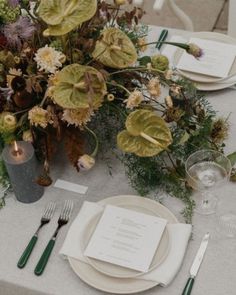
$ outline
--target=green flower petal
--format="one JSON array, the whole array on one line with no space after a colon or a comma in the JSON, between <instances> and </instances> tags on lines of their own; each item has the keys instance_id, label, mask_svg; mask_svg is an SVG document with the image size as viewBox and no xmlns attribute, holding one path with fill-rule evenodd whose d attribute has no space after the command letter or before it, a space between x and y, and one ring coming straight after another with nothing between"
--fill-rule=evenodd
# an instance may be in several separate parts
<instances>
[{"instance_id":1,"label":"green flower petal","mask_svg":"<svg viewBox=\"0 0 236 295\"><path fill-rule=\"evenodd\" d=\"M52 35L54 36L63 35L69 32L79 25L93 17L96 11L97 7L97 0L41 0L38 10L39 16L50 26L42 33L46 36Z\"/></svg>"},{"instance_id":2,"label":"green flower petal","mask_svg":"<svg viewBox=\"0 0 236 295\"><path fill-rule=\"evenodd\" d=\"M131 65L136 62L137 58L137 53L135 48L132 42L125 33L120 30L116 28L108 28L103 31L102 36L96 43L95 49L92 54L93 57L98 60L103 64L109 67L116 68L125 68Z\"/></svg>"},{"instance_id":3,"label":"green flower petal","mask_svg":"<svg viewBox=\"0 0 236 295\"><path fill-rule=\"evenodd\" d=\"M100 72L92 67L77 64L73 64L65 67L61 70L57 77L58 81L56 85L53 94L53 98L57 104L64 108L69 108L73 109L82 108L86 108L90 107L96 109L102 104L104 96L106 92L106 84L104 79Z\"/></svg>"}]
</instances>

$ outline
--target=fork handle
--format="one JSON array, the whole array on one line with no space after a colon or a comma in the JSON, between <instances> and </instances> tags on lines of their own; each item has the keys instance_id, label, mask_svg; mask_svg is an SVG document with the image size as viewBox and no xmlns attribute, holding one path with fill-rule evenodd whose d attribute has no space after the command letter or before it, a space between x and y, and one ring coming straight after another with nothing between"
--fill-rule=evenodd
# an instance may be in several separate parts
<instances>
[{"instance_id":1,"label":"fork handle","mask_svg":"<svg viewBox=\"0 0 236 295\"><path fill-rule=\"evenodd\" d=\"M31 239L24 251L17 264L18 268L23 268L26 264L31 254L38 239L37 235L34 235Z\"/></svg>"},{"instance_id":2,"label":"fork handle","mask_svg":"<svg viewBox=\"0 0 236 295\"><path fill-rule=\"evenodd\" d=\"M55 244L55 239L50 239L50 240L47 245L41 257L36 266L34 271L35 275L39 275L38 276L42 274L44 270L49 259L51 253Z\"/></svg>"}]
</instances>

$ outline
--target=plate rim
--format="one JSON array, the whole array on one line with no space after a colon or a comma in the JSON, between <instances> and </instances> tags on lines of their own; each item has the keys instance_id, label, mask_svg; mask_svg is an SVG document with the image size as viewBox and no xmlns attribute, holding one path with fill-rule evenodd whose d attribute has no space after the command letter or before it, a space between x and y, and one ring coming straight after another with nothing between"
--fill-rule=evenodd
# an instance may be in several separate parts
<instances>
[{"instance_id":1,"label":"plate rim","mask_svg":"<svg viewBox=\"0 0 236 295\"><path fill-rule=\"evenodd\" d=\"M122 279L110 277L100 273L89 265L83 262L73 258L68 257L69 264L74 272L82 281L96 289L102 291L109 293L118 294L132 294L140 292L145 291L159 285L159 283L153 281L143 280L139 278L132 278ZM147 198L135 195L118 195L114 196L108 197L97 202L99 204L105 204L111 200L124 199L122 198L137 200L141 201L141 198L145 202L150 202L150 206L154 204L164 210L171 220L172 223L178 223L178 219L176 217L169 209L158 202L154 200ZM110 282L110 286L102 284L98 285L93 279L91 275L91 271L104 277ZM119 289L119 281L126 281L126 289ZM77 264L78 268L75 268Z\"/></svg>"}]
</instances>

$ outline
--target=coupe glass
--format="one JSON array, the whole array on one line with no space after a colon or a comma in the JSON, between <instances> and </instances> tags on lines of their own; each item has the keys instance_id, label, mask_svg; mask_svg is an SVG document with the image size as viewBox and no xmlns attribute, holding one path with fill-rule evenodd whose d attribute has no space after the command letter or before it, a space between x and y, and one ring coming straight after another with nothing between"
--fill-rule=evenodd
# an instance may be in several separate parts
<instances>
[{"instance_id":1,"label":"coupe glass","mask_svg":"<svg viewBox=\"0 0 236 295\"><path fill-rule=\"evenodd\" d=\"M195 190L197 191L196 206L195 211L200 214L206 215L215 213L217 203L217 199L214 192L217 188L227 182L230 176L231 170L231 164L228 158L221 153L217 151L213 150L199 150L189 156L185 164L185 167L188 184Z\"/></svg>"}]
</instances>

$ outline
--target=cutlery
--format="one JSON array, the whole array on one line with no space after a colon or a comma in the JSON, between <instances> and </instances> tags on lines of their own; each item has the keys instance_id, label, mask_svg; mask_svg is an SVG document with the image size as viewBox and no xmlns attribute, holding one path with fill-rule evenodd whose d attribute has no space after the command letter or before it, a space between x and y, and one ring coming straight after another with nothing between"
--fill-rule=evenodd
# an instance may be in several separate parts
<instances>
[{"instance_id":1,"label":"cutlery","mask_svg":"<svg viewBox=\"0 0 236 295\"><path fill-rule=\"evenodd\" d=\"M163 29L157 42L155 47L160 50L160 48L161 48L163 44L161 43L165 41L168 35L168 31L167 29Z\"/></svg>"},{"instance_id":2,"label":"cutlery","mask_svg":"<svg viewBox=\"0 0 236 295\"><path fill-rule=\"evenodd\" d=\"M23 268L26 264L31 254L38 239L38 236L39 232L43 226L50 222L51 219L54 213L56 205L54 202L50 202L47 206L41 218L39 227L38 228L28 244L18 262L17 265L19 268Z\"/></svg>"},{"instance_id":3,"label":"cutlery","mask_svg":"<svg viewBox=\"0 0 236 295\"><path fill-rule=\"evenodd\" d=\"M206 233L203 238L197 253L195 257L192 265L190 271L190 276L187 282L183 291L182 295L190 295L194 282L194 280L197 274L203 259L208 243L209 239L209 233Z\"/></svg>"},{"instance_id":4,"label":"cutlery","mask_svg":"<svg viewBox=\"0 0 236 295\"><path fill-rule=\"evenodd\" d=\"M35 268L34 273L39 276L40 275L42 274L46 266L56 241L57 235L61 227L67 224L68 222L73 209L73 202L70 200L66 200L58 220L58 224L56 229L52 237L48 243Z\"/></svg>"}]
</instances>

